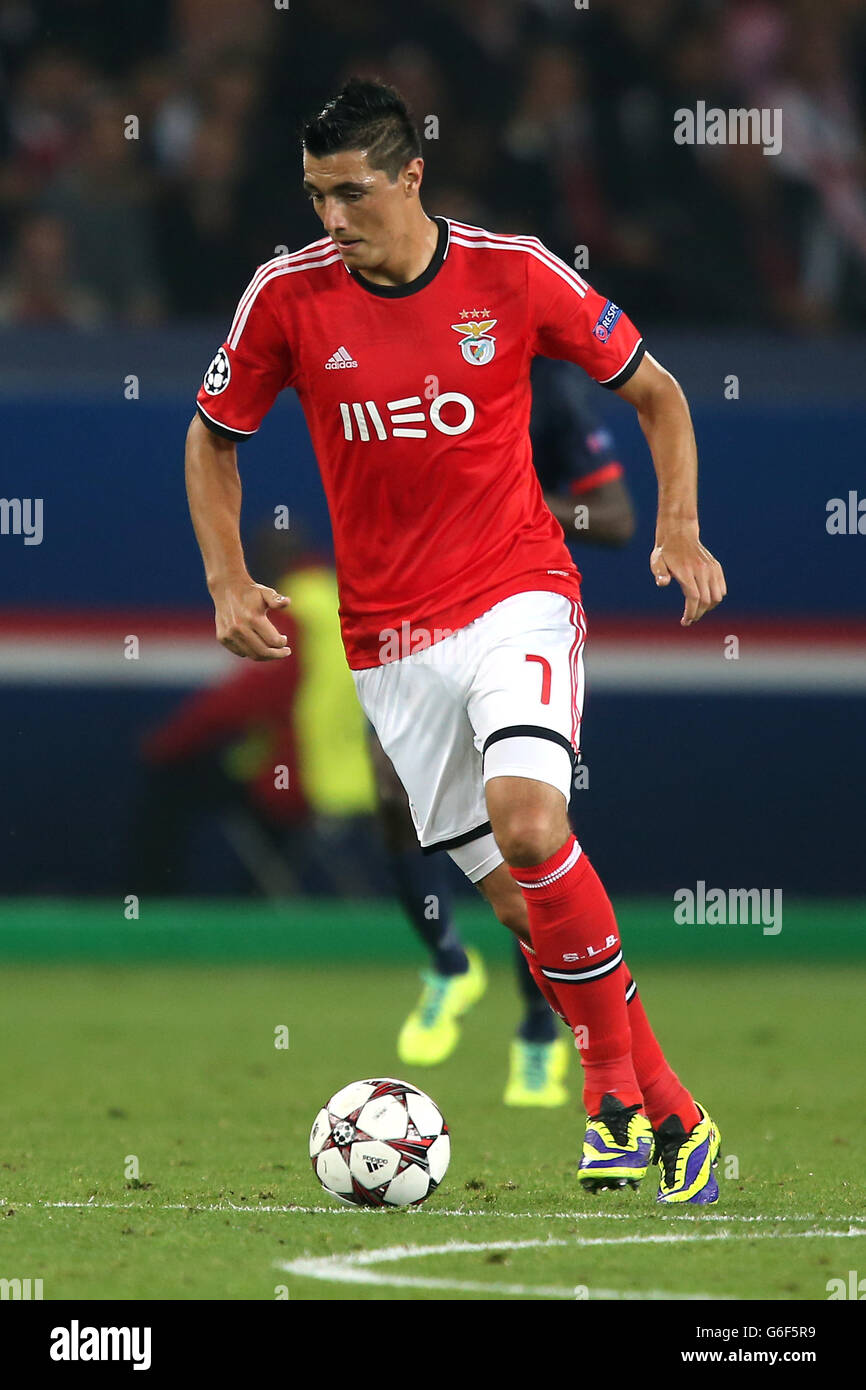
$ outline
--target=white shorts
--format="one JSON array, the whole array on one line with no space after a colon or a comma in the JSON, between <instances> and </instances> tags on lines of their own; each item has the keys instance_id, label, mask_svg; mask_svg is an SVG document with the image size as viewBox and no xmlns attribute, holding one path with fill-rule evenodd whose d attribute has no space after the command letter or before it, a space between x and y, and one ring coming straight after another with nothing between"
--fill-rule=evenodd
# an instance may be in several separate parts
<instances>
[{"instance_id":1,"label":"white shorts","mask_svg":"<svg viewBox=\"0 0 866 1390\"><path fill-rule=\"evenodd\" d=\"M508 597L456 633L398 660L352 673L359 699L406 791L420 844L426 853L445 848L470 880L476 883L503 861L490 827L483 786L493 776L519 776L550 783L569 801L580 737L584 690L583 653L586 629L581 603L548 591L530 591Z\"/></svg>"}]
</instances>

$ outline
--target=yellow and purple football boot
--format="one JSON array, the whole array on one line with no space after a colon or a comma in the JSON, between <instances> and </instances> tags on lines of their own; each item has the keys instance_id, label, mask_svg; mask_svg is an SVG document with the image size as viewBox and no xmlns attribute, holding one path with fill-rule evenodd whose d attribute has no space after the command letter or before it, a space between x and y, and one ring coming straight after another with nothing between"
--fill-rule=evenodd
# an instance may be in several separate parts
<instances>
[{"instance_id":1,"label":"yellow and purple football boot","mask_svg":"<svg viewBox=\"0 0 866 1390\"><path fill-rule=\"evenodd\" d=\"M604 1093L599 1114L588 1117L582 1156L578 1169L578 1182L584 1191L591 1192L612 1188L624 1188L627 1184L636 1189L646 1174L653 1157L654 1144L652 1126L637 1104L626 1108L612 1093Z\"/></svg>"},{"instance_id":2,"label":"yellow and purple football boot","mask_svg":"<svg viewBox=\"0 0 866 1390\"><path fill-rule=\"evenodd\" d=\"M707 1205L715 1203L720 1195L714 1169L717 1165L721 1138L719 1129L703 1108L695 1102L701 1119L688 1134L678 1116L672 1114L655 1132L656 1160L660 1168L660 1180L657 1203Z\"/></svg>"}]
</instances>

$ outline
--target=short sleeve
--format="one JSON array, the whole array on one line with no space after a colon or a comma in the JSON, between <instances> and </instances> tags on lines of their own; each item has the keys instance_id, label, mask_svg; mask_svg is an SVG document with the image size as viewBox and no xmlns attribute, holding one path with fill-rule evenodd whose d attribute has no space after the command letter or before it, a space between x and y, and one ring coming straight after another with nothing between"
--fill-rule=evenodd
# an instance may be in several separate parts
<instances>
[{"instance_id":1,"label":"short sleeve","mask_svg":"<svg viewBox=\"0 0 866 1390\"><path fill-rule=\"evenodd\" d=\"M292 376L292 363L289 341L274 309L272 283L276 276L268 274L269 265L259 268L240 300L229 333L207 369L196 398L198 412L208 428L227 439L242 440L255 433L280 391L289 383Z\"/></svg>"},{"instance_id":2,"label":"short sleeve","mask_svg":"<svg viewBox=\"0 0 866 1390\"><path fill-rule=\"evenodd\" d=\"M613 437L597 415L590 402L591 388L589 381L572 363L537 356L531 370L532 402L530 429L535 467L545 491L573 493L590 491L594 487L622 476L623 470L616 457Z\"/></svg>"},{"instance_id":3,"label":"short sleeve","mask_svg":"<svg viewBox=\"0 0 866 1390\"><path fill-rule=\"evenodd\" d=\"M625 384L636 370L645 352L642 336L621 308L600 294L577 273L534 238L529 240L526 251L529 307L529 331L534 354L574 362L599 384L612 390Z\"/></svg>"}]
</instances>

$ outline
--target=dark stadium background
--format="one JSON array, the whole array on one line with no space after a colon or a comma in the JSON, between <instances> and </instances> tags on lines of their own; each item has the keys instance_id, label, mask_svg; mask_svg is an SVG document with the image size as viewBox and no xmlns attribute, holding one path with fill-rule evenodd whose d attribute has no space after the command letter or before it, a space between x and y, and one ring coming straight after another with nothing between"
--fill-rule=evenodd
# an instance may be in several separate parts
<instances>
[{"instance_id":1,"label":"dark stadium background","mask_svg":"<svg viewBox=\"0 0 866 1390\"><path fill-rule=\"evenodd\" d=\"M614 894L669 895L696 880L822 897L863 893L865 534L828 535L829 500L866 495L866 142L866 15L858 3L808 3L593 0L587 11L556 0L429 0L409 6L385 0L293 0L289 9L207 0L0 2L0 496L44 499L42 544L0 535L0 888L7 923L21 920L25 897L117 897L137 891L128 870L143 734L218 667L209 604L183 498L182 448L196 388L256 264L316 238L320 226L301 194L297 125L353 72L382 75L407 95L421 128L435 115L439 132L425 142L425 209L505 231L534 233L571 264L577 245L588 247L587 277L635 318L652 352L682 380L693 409L700 451L702 535L727 568L729 599L693 632L680 632L677 596L657 593L647 570L655 500L651 463L630 409L598 390L595 404L615 431L639 515L638 536L625 552L579 551L590 629L585 755L591 773L578 829ZM282 503L319 547L329 546L328 519L300 408L286 396L241 455L248 535ZM783 152L773 158L752 146L690 147L673 143L673 111L696 103L783 108ZM209 896L254 892L216 824L203 824L182 891ZM173 669L118 658L126 633L177 644ZM361 826L371 894L387 892L374 825ZM723 656L730 634L741 643L738 662ZM128 116L138 117L138 139L122 138Z\"/></svg>"}]
</instances>

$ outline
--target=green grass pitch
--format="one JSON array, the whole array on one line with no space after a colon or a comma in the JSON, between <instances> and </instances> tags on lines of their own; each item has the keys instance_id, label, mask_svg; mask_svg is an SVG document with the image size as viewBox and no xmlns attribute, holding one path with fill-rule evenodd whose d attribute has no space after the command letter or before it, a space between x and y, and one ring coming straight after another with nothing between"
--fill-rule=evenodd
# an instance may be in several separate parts
<instances>
[{"instance_id":1,"label":"green grass pitch","mask_svg":"<svg viewBox=\"0 0 866 1390\"><path fill-rule=\"evenodd\" d=\"M657 1209L655 1168L642 1190L585 1197L577 1188L574 1171L583 1127L577 1056L569 1074L573 1103L563 1111L510 1111L502 1105L508 1045L519 1011L508 962L493 958L489 993L465 1020L460 1050L444 1065L404 1076L431 1093L446 1114L454 1142L451 1167L440 1190L417 1211L355 1211L332 1202L317 1184L307 1157L308 1131L319 1106L347 1081L375 1075L403 1076L393 1041L419 987L410 952L393 962L346 960L7 961L0 976L0 1045L5 1061L0 1116L0 1277L42 1279L44 1299L536 1299L685 1297L825 1300L828 1280L866 1269L862 1060L866 1052L863 961L831 965L779 957L771 940L741 959L631 960L645 1002L672 1063L722 1127L721 1201L708 1211ZM274 1046L282 1026L289 1029L288 1049ZM233 913L234 932L244 931L244 908Z\"/></svg>"}]
</instances>

